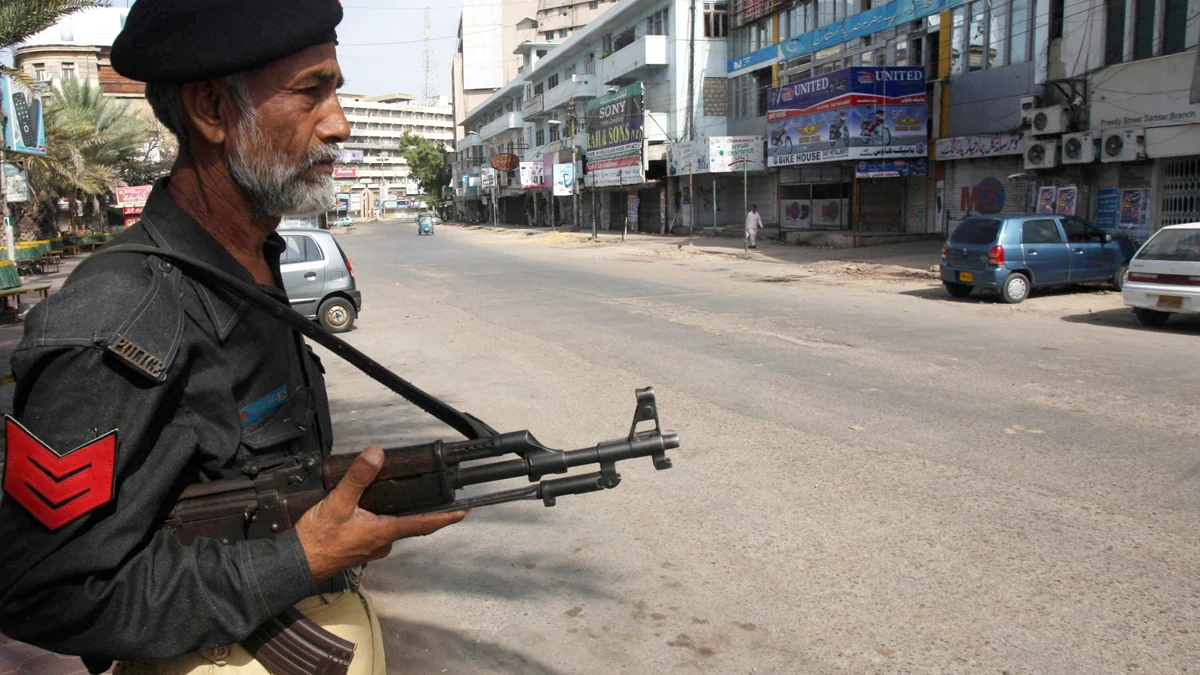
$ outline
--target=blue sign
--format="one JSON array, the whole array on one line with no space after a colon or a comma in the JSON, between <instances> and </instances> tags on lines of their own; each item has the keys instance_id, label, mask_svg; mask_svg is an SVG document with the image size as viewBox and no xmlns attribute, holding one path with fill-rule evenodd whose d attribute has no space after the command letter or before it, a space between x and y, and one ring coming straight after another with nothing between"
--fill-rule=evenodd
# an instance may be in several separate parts
<instances>
[{"instance_id":1,"label":"blue sign","mask_svg":"<svg viewBox=\"0 0 1200 675\"><path fill-rule=\"evenodd\" d=\"M920 177L928 175L928 161L924 159L905 160L898 159L896 160L879 160L859 162L856 166L856 178L862 178Z\"/></svg>"},{"instance_id":2,"label":"blue sign","mask_svg":"<svg viewBox=\"0 0 1200 675\"><path fill-rule=\"evenodd\" d=\"M42 97L40 92L30 88L6 74L0 77L0 112L4 116L2 145L13 152L37 155L45 155L47 151Z\"/></svg>"},{"instance_id":3,"label":"blue sign","mask_svg":"<svg viewBox=\"0 0 1200 675\"><path fill-rule=\"evenodd\" d=\"M926 157L928 149L925 73L923 67L853 67L768 90L767 134L768 138L767 161L769 167L860 159L877 160Z\"/></svg>"},{"instance_id":4,"label":"blue sign","mask_svg":"<svg viewBox=\"0 0 1200 675\"><path fill-rule=\"evenodd\" d=\"M927 17L964 4L964 0L897 0L860 13L785 41L728 61L728 77L736 76L763 66L798 57L910 21Z\"/></svg>"},{"instance_id":5,"label":"blue sign","mask_svg":"<svg viewBox=\"0 0 1200 675\"><path fill-rule=\"evenodd\" d=\"M1095 224L1099 229L1116 231L1119 225L1120 203L1119 189L1115 188L1097 189L1097 206Z\"/></svg>"}]
</instances>

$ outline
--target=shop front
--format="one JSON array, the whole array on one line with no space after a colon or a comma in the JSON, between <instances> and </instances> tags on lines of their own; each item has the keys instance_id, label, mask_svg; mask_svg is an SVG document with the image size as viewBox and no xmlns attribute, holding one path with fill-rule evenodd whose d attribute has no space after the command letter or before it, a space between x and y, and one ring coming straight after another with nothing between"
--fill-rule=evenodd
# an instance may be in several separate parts
<instances>
[{"instance_id":1,"label":"shop front","mask_svg":"<svg viewBox=\"0 0 1200 675\"><path fill-rule=\"evenodd\" d=\"M1033 210L1031 193L1035 186L1031 180L1032 174L1024 169L1025 137L1019 132L936 139L934 144L937 167L936 173L934 230L948 236L957 224L970 215L1027 212Z\"/></svg>"},{"instance_id":2,"label":"shop front","mask_svg":"<svg viewBox=\"0 0 1200 675\"><path fill-rule=\"evenodd\" d=\"M928 232L932 189L929 184L926 91L923 67L853 67L777 87L768 91L767 140L767 165L778 170L778 219L785 242L813 241L810 231L831 231L858 234L900 234Z\"/></svg>"},{"instance_id":3,"label":"shop front","mask_svg":"<svg viewBox=\"0 0 1200 675\"><path fill-rule=\"evenodd\" d=\"M749 207L757 206L764 225L774 225L779 222L777 182L777 172L767 170L764 155L764 136L723 136L676 143L668 151L667 173L683 191L689 191L689 198L682 201L681 222L684 227L690 224L693 202L690 198L690 191L695 190L695 230L700 231L743 227Z\"/></svg>"}]
</instances>

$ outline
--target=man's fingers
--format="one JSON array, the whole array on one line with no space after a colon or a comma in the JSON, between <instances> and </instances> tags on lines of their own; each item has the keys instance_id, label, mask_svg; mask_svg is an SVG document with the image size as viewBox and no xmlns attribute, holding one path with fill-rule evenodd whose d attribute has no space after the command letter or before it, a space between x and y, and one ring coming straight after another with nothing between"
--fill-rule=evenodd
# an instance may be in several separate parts
<instances>
[{"instance_id":1,"label":"man's fingers","mask_svg":"<svg viewBox=\"0 0 1200 675\"><path fill-rule=\"evenodd\" d=\"M449 525L459 522L466 517L469 511L464 510L451 512L415 515L411 516L387 517L386 532L392 541L411 537L426 536Z\"/></svg>"},{"instance_id":2,"label":"man's fingers","mask_svg":"<svg viewBox=\"0 0 1200 675\"><path fill-rule=\"evenodd\" d=\"M372 483L379 472L382 465L384 456L382 449L376 446L368 448L355 459L342 479L326 497L326 501L336 514L345 518L349 518L356 508L363 491Z\"/></svg>"}]
</instances>

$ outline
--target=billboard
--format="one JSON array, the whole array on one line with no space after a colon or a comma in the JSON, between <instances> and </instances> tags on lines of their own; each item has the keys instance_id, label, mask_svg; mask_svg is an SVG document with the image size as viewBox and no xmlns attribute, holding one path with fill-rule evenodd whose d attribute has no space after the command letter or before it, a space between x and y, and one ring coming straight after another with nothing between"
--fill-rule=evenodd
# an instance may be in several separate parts
<instances>
[{"instance_id":1,"label":"billboard","mask_svg":"<svg viewBox=\"0 0 1200 675\"><path fill-rule=\"evenodd\" d=\"M544 185L544 164L541 162L520 162L519 166L520 186L523 189L541 189Z\"/></svg>"},{"instance_id":2,"label":"billboard","mask_svg":"<svg viewBox=\"0 0 1200 675\"><path fill-rule=\"evenodd\" d=\"M490 190L495 188L497 183L496 174L496 170L491 167L481 167L480 172L481 180L480 185L483 189Z\"/></svg>"},{"instance_id":3,"label":"billboard","mask_svg":"<svg viewBox=\"0 0 1200 675\"><path fill-rule=\"evenodd\" d=\"M144 206L152 189L149 184L144 186L118 187L116 190L117 204L122 207Z\"/></svg>"},{"instance_id":4,"label":"billboard","mask_svg":"<svg viewBox=\"0 0 1200 675\"><path fill-rule=\"evenodd\" d=\"M642 82L636 82L590 102L587 107L587 172L594 186L614 186L644 183L643 157L644 91Z\"/></svg>"},{"instance_id":5,"label":"billboard","mask_svg":"<svg viewBox=\"0 0 1200 675\"><path fill-rule=\"evenodd\" d=\"M21 165L5 162L3 166L3 177L4 183L3 188L6 200L11 203L28 201L30 196L27 173Z\"/></svg>"},{"instance_id":6,"label":"billboard","mask_svg":"<svg viewBox=\"0 0 1200 675\"><path fill-rule=\"evenodd\" d=\"M0 107L4 116L3 137L4 147L15 152L39 155L46 155L46 141L42 98L41 93L3 74L0 78Z\"/></svg>"},{"instance_id":7,"label":"billboard","mask_svg":"<svg viewBox=\"0 0 1200 675\"><path fill-rule=\"evenodd\" d=\"M363 163L364 153L362 149L346 149L344 148L339 151L339 157L335 160L339 163Z\"/></svg>"},{"instance_id":8,"label":"billboard","mask_svg":"<svg viewBox=\"0 0 1200 675\"><path fill-rule=\"evenodd\" d=\"M573 194L574 185L573 168L572 164L568 163L557 163L553 165L553 196L568 196Z\"/></svg>"},{"instance_id":9,"label":"billboard","mask_svg":"<svg viewBox=\"0 0 1200 675\"><path fill-rule=\"evenodd\" d=\"M768 165L774 167L835 161L926 157L928 148L925 78L924 67L853 67L771 89L768 93Z\"/></svg>"},{"instance_id":10,"label":"billboard","mask_svg":"<svg viewBox=\"0 0 1200 675\"><path fill-rule=\"evenodd\" d=\"M357 178L357 167L335 167L333 170L333 176L336 178Z\"/></svg>"},{"instance_id":11,"label":"billboard","mask_svg":"<svg viewBox=\"0 0 1200 675\"><path fill-rule=\"evenodd\" d=\"M668 175L686 175L694 173L721 173L764 170L763 136L720 136L673 143L668 150Z\"/></svg>"}]
</instances>

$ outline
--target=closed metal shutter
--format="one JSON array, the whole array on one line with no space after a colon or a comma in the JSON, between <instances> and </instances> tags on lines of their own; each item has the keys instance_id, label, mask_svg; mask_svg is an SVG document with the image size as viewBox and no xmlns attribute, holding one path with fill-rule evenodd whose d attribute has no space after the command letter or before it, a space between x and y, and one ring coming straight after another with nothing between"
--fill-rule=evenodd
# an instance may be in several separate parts
<instances>
[{"instance_id":1,"label":"closed metal shutter","mask_svg":"<svg viewBox=\"0 0 1200 675\"><path fill-rule=\"evenodd\" d=\"M1158 223L1160 227L1179 224L1200 222L1200 156L1161 159L1162 165Z\"/></svg>"},{"instance_id":2,"label":"closed metal shutter","mask_svg":"<svg viewBox=\"0 0 1200 675\"><path fill-rule=\"evenodd\" d=\"M857 206L856 217L861 232L898 233L905 231L906 193L905 178L875 178L859 180L857 186Z\"/></svg>"},{"instance_id":3,"label":"closed metal shutter","mask_svg":"<svg viewBox=\"0 0 1200 675\"><path fill-rule=\"evenodd\" d=\"M912 177L904 179L906 183L906 233L919 233L934 232L933 221L934 215L928 205L934 198L933 177Z\"/></svg>"},{"instance_id":4,"label":"closed metal shutter","mask_svg":"<svg viewBox=\"0 0 1200 675\"><path fill-rule=\"evenodd\" d=\"M1023 158L1018 156L948 161L945 184L945 206L948 220L946 232L952 232L955 226L969 214L990 213L1022 213L1030 211L1029 200L1030 181L1023 177L1009 179L1009 176L1024 174Z\"/></svg>"}]
</instances>

